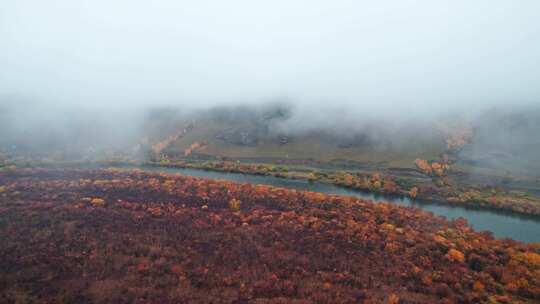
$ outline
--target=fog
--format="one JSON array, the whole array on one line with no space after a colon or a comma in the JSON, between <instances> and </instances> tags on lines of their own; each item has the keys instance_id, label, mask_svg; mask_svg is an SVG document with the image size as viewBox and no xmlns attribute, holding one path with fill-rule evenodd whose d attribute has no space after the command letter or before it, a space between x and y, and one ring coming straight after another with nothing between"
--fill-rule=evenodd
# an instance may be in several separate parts
<instances>
[{"instance_id":1,"label":"fog","mask_svg":"<svg viewBox=\"0 0 540 304\"><path fill-rule=\"evenodd\" d=\"M116 144L127 138L137 138L147 110L161 107L181 109L187 111L243 104L257 106L279 101L289 105L295 114L286 122L277 126L279 132L295 130L305 131L317 126L334 130L357 129L374 121L390 126L389 122L398 123L389 130L402 129L402 125L436 120L446 117L481 117L493 109L511 110L515 107L533 107L540 104L540 30L540 2L532 0L517 1L455 1L444 3L429 1L297 1L195 1L74 1L62 0L50 1L18 0L3 2L0 13L0 110L3 141L24 136L33 141L51 142L42 129L55 130L50 137L83 140L74 125L95 125L94 136L106 138L105 142Z\"/></svg>"},{"instance_id":2,"label":"fog","mask_svg":"<svg viewBox=\"0 0 540 304\"><path fill-rule=\"evenodd\" d=\"M442 4L431 1L379 1L375 4L361 1L275 1L264 3L249 1L198 1L191 3L170 0L156 1L47 1L20 0L3 3L0 13L0 95L21 95L51 104L113 105L182 104L211 105L232 102L253 103L283 95L299 103L313 105L331 104L370 110L415 112L445 108L480 106L496 104L537 102L540 90L537 84L540 74L540 21L537 13L540 9L539 1L454 1Z\"/></svg>"}]
</instances>

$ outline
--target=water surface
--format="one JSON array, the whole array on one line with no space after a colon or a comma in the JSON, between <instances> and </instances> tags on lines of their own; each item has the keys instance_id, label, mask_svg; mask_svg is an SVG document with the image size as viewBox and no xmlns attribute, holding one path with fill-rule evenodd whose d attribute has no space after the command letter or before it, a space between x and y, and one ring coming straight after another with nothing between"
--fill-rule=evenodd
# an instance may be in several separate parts
<instances>
[{"instance_id":1,"label":"water surface","mask_svg":"<svg viewBox=\"0 0 540 304\"><path fill-rule=\"evenodd\" d=\"M509 212L482 209L451 205L447 204L414 200L407 197L381 195L344 188L328 184L280 178L275 177L200 170L196 169L185 169L158 167L144 167L143 169L149 171L156 171L172 173L179 173L190 176L234 181L238 182L256 184L263 184L281 187L320 192L330 194L351 196L367 200L378 201L383 201L403 206L419 208L450 219L462 217L466 219L471 227L478 231L486 230L492 232L495 237L504 238L510 238L525 242L540 242L540 217L524 216Z\"/></svg>"}]
</instances>

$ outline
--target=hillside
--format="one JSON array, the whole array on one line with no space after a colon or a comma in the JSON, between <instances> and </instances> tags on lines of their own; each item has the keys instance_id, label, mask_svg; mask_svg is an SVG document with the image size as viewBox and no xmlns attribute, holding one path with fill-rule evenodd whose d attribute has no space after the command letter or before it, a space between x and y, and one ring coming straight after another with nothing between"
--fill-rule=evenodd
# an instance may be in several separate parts
<instances>
[{"instance_id":1,"label":"hillside","mask_svg":"<svg viewBox=\"0 0 540 304\"><path fill-rule=\"evenodd\" d=\"M35 169L0 172L0 255L0 301L8 303L176 303L180 302L221 303L508 303L532 303L540 299L540 253L537 247L509 240L495 240L489 234L472 231L462 220L450 222L419 210L318 193L174 175L145 173L141 171L95 170L51 170Z\"/></svg>"}]
</instances>

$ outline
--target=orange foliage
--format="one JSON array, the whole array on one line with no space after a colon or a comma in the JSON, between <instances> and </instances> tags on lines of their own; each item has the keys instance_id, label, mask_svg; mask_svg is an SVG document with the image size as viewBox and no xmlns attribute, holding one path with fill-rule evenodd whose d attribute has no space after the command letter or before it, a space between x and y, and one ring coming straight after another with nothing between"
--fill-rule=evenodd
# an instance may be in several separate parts
<instances>
[{"instance_id":1,"label":"orange foliage","mask_svg":"<svg viewBox=\"0 0 540 304\"><path fill-rule=\"evenodd\" d=\"M461 252L455 249L450 249L447 254L447 257L451 260L457 262L463 263L465 260L464 254Z\"/></svg>"},{"instance_id":2,"label":"orange foliage","mask_svg":"<svg viewBox=\"0 0 540 304\"><path fill-rule=\"evenodd\" d=\"M105 205L105 201L103 199L97 198L95 198L90 201L90 202L92 206L96 207L100 207Z\"/></svg>"},{"instance_id":3,"label":"orange foliage","mask_svg":"<svg viewBox=\"0 0 540 304\"><path fill-rule=\"evenodd\" d=\"M152 148L154 155L158 156L168 147L173 143L183 137L193 128L193 124L191 123L186 126L186 127L179 131L171 135L159 142L153 145Z\"/></svg>"},{"instance_id":4,"label":"orange foliage","mask_svg":"<svg viewBox=\"0 0 540 304\"><path fill-rule=\"evenodd\" d=\"M426 174L431 175L433 170L432 169L432 168L426 160L420 159L416 159L415 162L415 164L418 169Z\"/></svg>"},{"instance_id":5,"label":"orange foliage","mask_svg":"<svg viewBox=\"0 0 540 304\"><path fill-rule=\"evenodd\" d=\"M476 281L473 286L473 290L479 292L483 292L485 288L484 283L483 285L480 281Z\"/></svg>"},{"instance_id":6,"label":"orange foliage","mask_svg":"<svg viewBox=\"0 0 540 304\"><path fill-rule=\"evenodd\" d=\"M346 174L344 175L343 176L343 184L347 186L353 186L354 184L354 176L353 176L350 174Z\"/></svg>"},{"instance_id":7,"label":"orange foliage","mask_svg":"<svg viewBox=\"0 0 540 304\"><path fill-rule=\"evenodd\" d=\"M412 187L409 192L409 196L412 198L416 198L418 193L418 188L416 187Z\"/></svg>"},{"instance_id":8,"label":"orange foliage","mask_svg":"<svg viewBox=\"0 0 540 304\"><path fill-rule=\"evenodd\" d=\"M540 254L539 254L532 252L527 252L522 254L518 257L521 259L529 265L535 268L540 268Z\"/></svg>"},{"instance_id":9,"label":"orange foliage","mask_svg":"<svg viewBox=\"0 0 540 304\"><path fill-rule=\"evenodd\" d=\"M399 189L399 188L395 182L389 179L385 180L384 179L383 186L383 190L388 193L396 193Z\"/></svg>"},{"instance_id":10,"label":"orange foliage","mask_svg":"<svg viewBox=\"0 0 540 304\"><path fill-rule=\"evenodd\" d=\"M156 217L159 217L164 215L165 214L164 210L163 210L159 207L149 207L147 210L150 214Z\"/></svg>"},{"instance_id":11,"label":"orange foliage","mask_svg":"<svg viewBox=\"0 0 540 304\"><path fill-rule=\"evenodd\" d=\"M207 143L203 141L204 142L195 141L197 142L192 143L188 148L184 150L184 156L186 156L186 157L190 155L194 152L203 148L207 145Z\"/></svg>"},{"instance_id":12,"label":"orange foliage","mask_svg":"<svg viewBox=\"0 0 540 304\"><path fill-rule=\"evenodd\" d=\"M161 154L164 149L165 149L174 142L178 140L180 137L184 135L183 131L179 131L179 132L169 136L163 140L153 145L152 146L152 150L155 155L157 155Z\"/></svg>"},{"instance_id":13,"label":"orange foliage","mask_svg":"<svg viewBox=\"0 0 540 304\"><path fill-rule=\"evenodd\" d=\"M236 211L240 210L241 206L241 201L234 198L229 201L229 208L234 211Z\"/></svg>"},{"instance_id":14,"label":"orange foliage","mask_svg":"<svg viewBox=\"0 0 540 304\"><path fill-rule=\"evenodd\" d=\"M395 294L390 294L387 301L387 304L398 304L399 302L399 296L398 296Z\"/></svg>"},{"instance_id":15,"label":"orange foliage","mask_svg":"<svg viewBox=\"0 0 540 304\"><path fill-rule=\"evenodd\" d=\"M446 163L432 162L431 165L428 161L421 159L415 159L415 164L418 170L422 171L426 175L442 177L445 176L446 171L450 170L450 166Z\"/></svg>"},{"instance_id":16,"label":"orange foliage","mask_svg":"<svg viewBox=\"0 0 540 304\"><path fill-rule=\"evenodd\" d=\"M216 301L217 295L230 303L238 301L240 292L247 299L265 298L288 302L299 300L316 303L353 303L371 298L376 303L483 303L492 299L501 302L536 301L540 296L540 255L536 247L510 240L501 240L473 230L463 221L449 221L420 210L381 203L376 204L353 198L258 185L134 171L29 169L19 171L13 176L0 175L1 184L21 193L15 204L8 196L0 196L0 224L0 236L8 245L0 249L3 265L24 265L25 269L37 269L52 276L37 280L30 286L43 302L54 302L60 295L84 292L84 288L61 285L76 275L82 286L89 286L100 280L123 278L118 297L104 302L119 303L147 296L150 289L156 302L169 302L171 293L175 301L181 303ZM0 287L0 294L18 281L32 281L36 274L16 267L0 267L0 275L6 281ZM355 187L365 181L382 184L383 191L391 189L393 180L387 177L350 175ZM41 217L39 228L43 233L30 233ZM17 229L9 228L15 222Z\"/></svg>"}]
</instances>

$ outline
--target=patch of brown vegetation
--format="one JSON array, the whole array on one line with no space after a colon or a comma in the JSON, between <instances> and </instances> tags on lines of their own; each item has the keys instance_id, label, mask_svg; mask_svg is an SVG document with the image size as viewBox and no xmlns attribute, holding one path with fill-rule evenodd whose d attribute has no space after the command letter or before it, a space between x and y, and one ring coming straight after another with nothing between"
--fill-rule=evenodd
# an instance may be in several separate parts
<instances>
[{"instance_id":1,"label":"patch of brown vegetation","mask_svg":"<svg viewBox=\"0 0 540 304\"><path fill-rule=\"evenodd\" d=\"M10 303L22 298L26 302L110 303L454 303L532 303L540 299L540 255L537 247L509 240L496 240L487 234L474 232L461 220L450 222L419 210L368 202L352 198L264 186L133 171L99 170L46 170L34 169L0 173L0 184L10 186L6 196L0 196L0 279L0 302ZM108 202L97 209L87 202L97 197ZM372 176L373 181L385 181L382 177ZM12 192L20 192L15 201Z\"/></svg>"}]
</instances>

